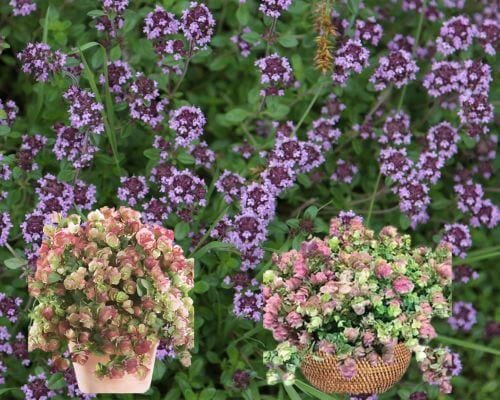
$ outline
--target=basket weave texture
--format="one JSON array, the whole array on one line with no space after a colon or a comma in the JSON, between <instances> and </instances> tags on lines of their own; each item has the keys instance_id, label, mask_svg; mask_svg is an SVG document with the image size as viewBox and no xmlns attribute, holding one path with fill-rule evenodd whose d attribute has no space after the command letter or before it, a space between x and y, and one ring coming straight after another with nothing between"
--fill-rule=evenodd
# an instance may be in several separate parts
<instances>
[{"instance_id":1,"label":"basket weave texture","mask_svg":"<svg viewBox=\"0 0 500 400\"><path fill-rule=\"evenodd\" d=\"M318 389L326 393L368 394L385 392L402 378L408 367L411 359L411 353L404 344L397 344L395 348L395 358L393 363L386 363L381 360L375 366L364 360L356 360L357 372L356 376L349 380L343 377L339 369L337 357L322 353L316 353L322 359L316 359L311 355L307 355L303 360L301 366L301 370L305 378L314 386Z\"/></svg>"}]
</instances>

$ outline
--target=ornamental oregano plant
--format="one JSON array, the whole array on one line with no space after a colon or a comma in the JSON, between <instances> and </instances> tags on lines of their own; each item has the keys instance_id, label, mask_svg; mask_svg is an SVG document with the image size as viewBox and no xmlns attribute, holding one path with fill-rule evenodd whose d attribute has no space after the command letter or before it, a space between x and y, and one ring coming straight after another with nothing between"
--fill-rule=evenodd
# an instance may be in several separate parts
<instances>
[{"instance_id":1,"label":"ornamental oregano plant","mask_svg":"<svg viewBox=\"0 0 500 400\"><path fill-rule=\"evenodd\" d=\"M174 244L172 231L158 225L142 224L140 213L129 208L121 207L117 210L106 208L90 212L85 222L76 213L65 218L55 213L52 222L58 225L45 225L44 230L45 237L38 252L38 258L34 276L28 279L29 294L37 300L33 311L28 343L30 350L39 349L52 353L52 361L57 369L67 369L70 363L62 355L71 343L71 361L84 365L87 361L90 353L110 355L110 362L97 364L95 374L99 377L119 378L127 374L134 374L140 377L148 374L147 359L160 342L176 354L184 366L189 366L191 362L190 350L194 344L193 317L193 303L188 294L193 285L193 260L184 257L182 248Z\"/></svg>"},{"instance_id":2,"label":"ornamental oregano plant","mask_svg":"<svg viewBox=\"0 0 500 400\"><path fill-rule=\"evenodd\" d=\"M52 333L54 341L40 345L60 346L55 364L47 351L27 351L31 315L50 330L57 319L68 319L71 312L42 319L39 300L29 296L28 282L36 282L37 265L50 240L43 227L53 225L51 214L69 223L79 216L82 230L88 222L86 215L93 210L129 208L139 213L142 225L166 228L187 259L194 259L194 287L189 293L195 308L190 367L183 366L187 348L170 346L174 334L146 323L150 338L160 333L151 388L144 397L154 400L248 400L323 399L298 372L294 385L267 385L263 353L276 348L276 339L263 325L265 301L262 275L275 264L272 255L301 250L302 243L328 236L330 220L350 211L364 219L364 227L378 233L386 226L394 226L403 237L410 235L414 248L451 244L454 300L449 318L432 320L437 336L431 341L424 361L412 364L401 382L377 398L381 400L493 399L497 394L500 359L500 325L498 308L500 240L496 110L499 98L496 61L499 42L498 3L488 0L5 0L0 1L0 397L17 400L92 398L79 392L72 366L61 372L56 367L73 363L64 346L81 328L86 312L70 318L76 326ZM149 295L146 282L154 280L143 265L145 277L135 277L136 298L128 284L109 301L121 317L133 317L120 305ZM80 258L78 268L69 260L58 281L47 283L51 291L79 268L86 269L85 281L90 279L89 265ZM449 377L432 365L449 365L451 353L455 372L463 370L452 379L453 394L440 394L439 385L448 390ZM122 373L125 359L143 361L131 349L105 372ZM111 394L98 396L105 400L128 398ZM78 273L67 284L81 283ZM149 339L142 334L129 340Z\"/></svg>"},{"instance_id":3,"label":"ornamental oregano plant","mask_svg":"<svg viewBox=\"0 0 500 400\"><path fill-rule=\"evenodd\" d=\"M337 356L340 373L348 380L357 375L356 360L365 360L374 365L394 362L394 349L399 342L413 351L423 373L423 379L446 393L451 393L451 377L461 372L458 357L447 348L432 348L427 345L437 334L431 323L432 317L445 318L451 315L451 295L450 290L452 274L451 245L440 244L434 252L423 246L412 248L410 235L400 235L394 227L386 226L377 234L363 226L362 218L350 213L344 213L331 221L329 235L323 239L315 238L301 244L300 249L274 255L273 269L265 270L263 294L265 300L263 320L264 327L272 331L274 339L279 342L275 350L264 352L264 362L269 365L268 382L273 383L283 380L286 385L294 384L295 373L305 355L311 353L320 359L324 354Z\"/></svg>"}]
</instances>

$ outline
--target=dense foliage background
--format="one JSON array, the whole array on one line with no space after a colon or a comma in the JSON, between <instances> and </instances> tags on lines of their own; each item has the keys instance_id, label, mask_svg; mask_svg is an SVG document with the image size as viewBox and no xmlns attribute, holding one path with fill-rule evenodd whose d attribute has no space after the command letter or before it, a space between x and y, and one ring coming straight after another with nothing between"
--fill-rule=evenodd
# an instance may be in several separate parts
<instances>
[{"instance_id":1,"label":"dense foliage background","mask_svg":"<svg viewBox=\"0 0 500 400\"><path fill-rule=\"evenodd\" d=\"M470 59L494 66L498 35L498 3L491 1L308 1L296 0L275 19L258 10L263 1L211 0L205 2L216 23L207 46L190 46L186 38L181 59L177 61L167 54L161 69L157 52L164 42L146 37L143 21L158 3L178 18L190 5L188 1L133 1L116 14L109 14L110 1L82 0L2 0L0 6L0 279L0 397L9 399L38 398L27 394L22 385L39 385L40 394L52 389L57 398L72 398L75 389L71 374L54 373L47 362L47 355L39 352L28 354L25 341L31 304L26 291L26 278L33 267L40 226L49 211L80 212L98 207L125 204L141 209L153 197L162 201L149 204L149 217L175 230L177 242L196 259L195 287L196 341L192 366L184 369L176 359L167 356L156 362L153 388L144 396L97 396L101 398L218 399L334 398L314 392L305 384L286 389L281 385L267 386L261 352L274 346L272 336L262 328L257 281L274 251L296 247L311 234L325 235L329 219L345 209L359 213L376 230L388 223L412 234L415 243L433 245L440 241L446 224L457 223L469 225L473 246L463 246L467 256L453 263L473 268L458 269L471 280L454 286L454 300L472 304L478 319L474 323L470 309L457 317L472 323L454 330L446 321L439 322L439 341L449 344L461 356L463 371L454 381L454 393L446 396L421 383L421 376L413 364L403 381L380 399L408 399L412 392L425 391L430 399L492 399L498 394L500 313L498 306L500 238L497 209L490 210L490 220L475 224L454 185L470 178L479 186L466 195L474 202L498 201L500 184L497 173L495 122L489 123L489 132L481 126L493 119L487 116L479 124L461 120L456 112L469 106L455 93L472 78L469 71L434 98L422 83L436 60L456 60L460 69ZM415 163L426 143L429 128L446 120L459 130L458 151L447 156L439 180L427 185L431 203L420 208L430 216L411 225L411 211L401 212L397 199L404 195L391 177L379 175L382 128L394 109L410 116L411 145L404 144ZM256 228L239 225L241 193L235 180L229 205L216 182L226 169L239 174L248 183L269 180L276 137L276 124L293 121L292 133L305 143L326 132L319 151L326 161L294 170L281 158L284 170L275 171L285 190L270 194L278 198L269 218ZM382 39L363 42L370 56L343 86L331 79L331 67L341 54L335 54L355 32L358 21L372 18L383 27ZM443 22L456 15L465 15L479 28L486 19L497 20L496 40L489 41L476 32L473 43L447 56L434 51ZM378 92L369 81L383 56L404 47L420 67L416 77ZM289 60L294 76L282 86L284 96L261 96L260 69L254 62L274 52ZM203 130L197 133L209 147L173 144L181 135L169 122L169 112L185 105L199 107L207 120ZM126 93L110 93L108 82L114 77L106 61L126 61L134 74L126 79L128 86L139 72L158 83L159 93L144 101L144 86ZM103 104L101 128L69 117L68 107L73 116L79 112L76 97L64 96L71 84L88 91L81 98ZM166 164L188 170L200 178L173 202L173 194L161 192L162 186L186 188L171 179L172 173L155 167ZM43 42L69 56L64 64L55 54L46 64L29 63L30 52L18 57L28 44ZM243 258L243 272L239 273L242 259L237 248L238 230L264 236ZM493 106L498 105L499 91L493 80L480 88ZM63 145L61 125L72 123L76 136ZM235 234L223 236L218 223L226 217ZM332 45L333 60L315 45ZM46 81L32 72L41 68L49 71ZM331 119L324 131L318 128L321 116ZM339 171L339 158L356 167ZM135 109L161 103L162 107L130 113ZM80 154L90 154L90 160L77 166ZM162 120L157 124L147 119L148 112ZM123 180L133 176L144 176L144 180ZM28 376L46 376L30 383ZM324 32L331 22L336 32ZM346 109L331 99L333 93Z\"/></svg>"}]
</instances>

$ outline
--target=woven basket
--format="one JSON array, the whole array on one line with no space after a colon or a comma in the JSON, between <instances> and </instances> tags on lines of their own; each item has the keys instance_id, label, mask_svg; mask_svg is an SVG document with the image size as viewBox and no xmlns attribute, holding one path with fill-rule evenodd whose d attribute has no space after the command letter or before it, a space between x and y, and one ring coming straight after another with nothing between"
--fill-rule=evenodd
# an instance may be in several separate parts
<instances>
[{"instance_id":1,"label":"woven basket","mask_svg":"<svg viewBox=\"0 0 500 400\"><path fill-rule=\"evenodd\" d=\"M395 348L395 357L394 362L389 364L382 361L376 365L372 365L368 362L362 360L356 361L357 371L356 376L349 380L343 377L338 367L338 361L335 356L319 353L317 359L311 355L307 355L303 360L301 366L301 370L305 378L314 386L318 389L326 393L368 394L385 392L402 378L408 367L411 359L411 353L404 344L398 344Z\"/></svg>"}]
</instances>

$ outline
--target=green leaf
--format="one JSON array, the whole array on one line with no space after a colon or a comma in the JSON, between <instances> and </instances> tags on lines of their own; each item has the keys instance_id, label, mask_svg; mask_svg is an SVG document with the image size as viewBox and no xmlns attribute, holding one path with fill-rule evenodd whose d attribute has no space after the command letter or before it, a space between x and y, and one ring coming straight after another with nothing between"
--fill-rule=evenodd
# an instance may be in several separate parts
<instances>
[{"instance_id":1,"label":"green leaf","mask_svg":"<svg viewBox=\"0 0 500 400\"><path fill-rule=\"evenodd\" d=\"M399 221L399 222L401 229L405 230L409 228L411 224L411 221L406 214L400 214Z\"/></svg>"},{"instance_id":2,"label":"green leaf","mask_svg":"<svg viewBox=\"0 0 500 400\"><path fill-rule=\"evenodd\" d=\"M492 354L500 357L500 350L496 349L480 344L468 341L453 338L445 336L440 335L435 339L446 344L454 345L472 350Z\"/></svg>"},{"instance_id":3,"label":"green leaf","mask_svg":"<svg viewBox=\"0 0 500 400\"><path fill-rule=\"evenodd\" d=\"M27 261L23 259L17 257L13 257L13 258L6 259L4 262L5 266L9 269L14 270L18 269L26 265L27 265Z\"/></svg>"},{"instance_id":4,"label":"green leaf","mask_svg":"<svg viewBox=\"0 0 500 400\"><path fill-rule=\"evenodd\" d=\"M239 8L238 8L236 13L236 17L240 25L245 26L248 24L249 17L249 13L248 6L245 4L240 4Z\"/></svg>"},{"instance_id":5,"label":"green leaf","mask_svg":"<svg viewBox=\"0 0 500 400\"><path fill-rule=\"evenodd\" d=\"M57 390L61 389L66 386L66 382L62 373L56 373L49 378L47 384L48 388L52 390Z\"/></svg>"},{"instance_id":6,"label":"green leaf","mask_svg":"<svg viewBox=\"0 0 500 400\"><path fill-rule=\"evenodd\" d=\"M285 390L287 393L290 399L291 400L302 400L298 393L297 392L293 387L294 386L284 385L283 385Z\"/></svg>"},{"instance_id":7,"label":"green leaf","mask_svg":"<svg viewBox=\"0 0 500 400\"><path fill-rule=\"evenodd\" d=\"M195 158L190 154L186 152L181 152L177 157L178 160L182 163L188 165L193 165L195 162Z\"/></svg>"},{"instance_id":8,"label":"green leaf","mask_svg":"<svg viewBox=\"0 0 500 400\"><path fill-rule=\"evenodd\" d=\"M317 215L318 211L318 207L314 205L308 207L304 213L304 217L308 219L315 219Z\"/></svg>"},{"instance_id":9,"label":"green leaf","mask_svg":"<svg viewBox=\"0 0 500 400\"><path fill-rule=\"evenodd\" d=\"M216 241L212 241L214 242L210 242L199 249L191 256L196 259L200 259L206 254L209 252L213 251L232 252L237 253L237 251L234 246L228 243Z\"/></svg>"},{"instance_id":10,"label":"green leaf","mask_svg":"<svg viewBox=\"0 0 500 400\"><path fill-rule=\"evenodd\" d=\"M307 394L317 399L322 400L333 400L337 397L335 397L328 395L313 387L300 380L296 379L295 381L295 385L302 391Z\"/></svg>"},{"instance_id":11,"label":"green leaf","mask_svg":"<svg viewBox=\"0 0 500 400\"><path fill-rule=\"evenodd\" d=\"M10 127L6 125L0 125L0 136L7 136L11 131Z\"/></svg>"},{"instance_id":12,"label":"green leaf","mask_svg":"<svg viewBox=\"0 0 500 400\"><path fill-rule=\"evenodd\" d=\"M224 115L225 119L229 122L235 124L241 123L244 119L250 115L250 114L247 110L240 108L235 108Z\"/></svg>"},{"instance_id":13,"label":"green leaf","mask_svg":"<svg viewBox=\"0 0 500 400\"><path fill-rule=\"evenodd\" d=\"M86 50L96 46L99 46L100 44L96 42L89 42L80 46L79 49L78 49L74 51L69 53L70 54L75 54L79 52L80 51L86 51Z\"/></svg>"},{"instance_id":14,"label":"green leaf","mask_svg":"<svg viewBox=\"0 0 500 400\"><path fill-rule=\"evenodd\" d=\"M104 11L96 9L88 12L87 15L91 17L100 17L106 15Z\"/></svg>"},{"instance_id":15,"label":"green leaf","mask_svg":"<svg viewBox=\"0 0 500 400\"><path fill-rule=\"evenodd\" d=\"M49 283L54 283L60 281L62 277L61 276L61 275L53 271L49 273L48 280Z\"/></svg>"},{"instance_id":16,"label":"green leaf","mask_svg":"<svg viewBox=\"0 0 500 400\"><path fill-rule=\"evenodd\" d=\"M204 293L208 291L210 289L210 285L205 281L199 281L195 283L193 291L198 294Z\"/></svg>"},{"instance_id":17,"label":"green leaf","mask_svg":"<svg viewBox=\"0 0 500 400\"><path fill-rule=\"evenodd\" d=\"M160 158L160 152L158 149L154 148L149 148L151 149L146 149L143 153L145 157L154 161L158 161Z\"/></svg>"},{"instance_id":18,"label":"green leaf","mask_svg":"<svg viewBox=\"0 0 500 400\"><path fill-rule=\"evenodd\" d=\"M165 363L160 360L156 359L153 372L153 378L152 376L153 381L157 381L161 379L162 379L166 372L167 368L165 364Z\"/></svg>"},{"instance_id":19,"label":"green leaf","mask_svg":"<svg viewBox=\"0 0 500 400\"><path fill-rule=\"evenodd\" d=\"M213 399L216 393L216 389L214 388L204 388L199 395L199 400L209 400Z\"/></svg>"},{"instance_id":20,"label":"green leaf","mask_svg":"<svg viewBox=\"0 0 500 400\"><path fill-rule=\"evenodd\" d=\"M292 48L297 46L298 45L298 41L296 37L293 34L289 33L291 34L286 34L282 36L278 39L278 41L283 47L288 48Z\"/></svg>"},{"instance_id":21,"label":"green leaf","mask_svg":"<svg viewBox=\"0 0 500 400\"><path fill-rule=\"evenodd\" d=\"M190 228L189 224L183 221L178 223L175 227L174 231L176 240L181 240L187 237L188 234L190 230Z\"/></svg>"},{"instance_id":22,"label":"green leaf","mask_svg":"<svg viewBox=\"0 0 500 400\"><path fill-rule=\"evenodd\" d=\"M5 110L1 109L0 110L0 120L5 120L7 118L7 114Z\"/></svg>"}]
</instances>

